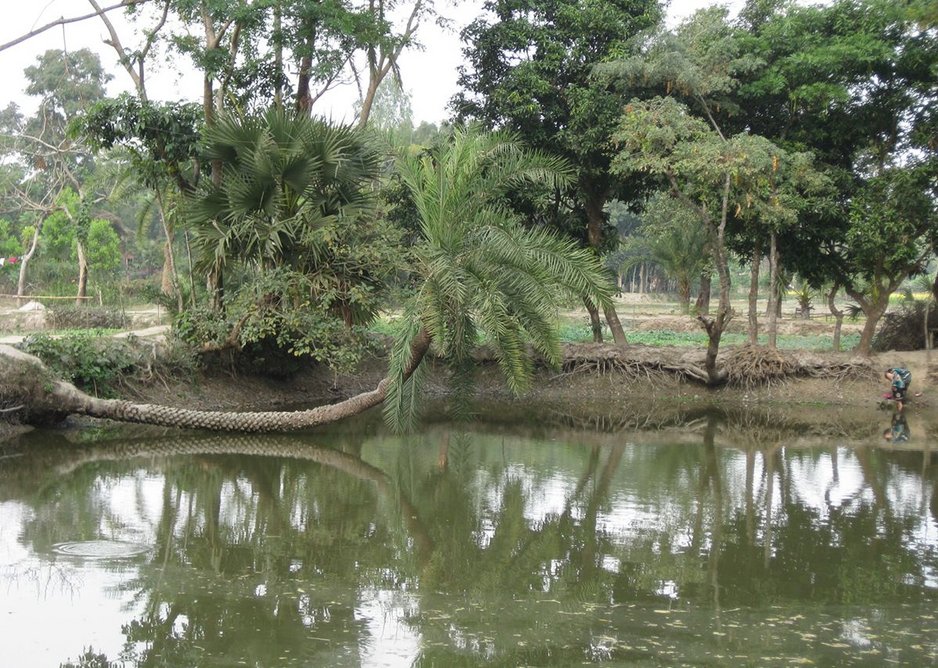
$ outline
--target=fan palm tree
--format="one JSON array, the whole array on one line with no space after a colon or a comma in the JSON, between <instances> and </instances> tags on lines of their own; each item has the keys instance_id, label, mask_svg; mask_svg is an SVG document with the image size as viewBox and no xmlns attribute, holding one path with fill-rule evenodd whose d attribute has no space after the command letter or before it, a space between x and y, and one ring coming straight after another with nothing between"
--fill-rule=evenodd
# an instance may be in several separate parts
<instances>
[{"instance_id":1,"label":"fan palm tree","mask_svg":"<svg viewBox=\"0 0 938 668\"><path fill-rule=\"evenodd\" d=\"M196 264L199 271L220 273L233 263L262 272L286 267L306 277L316 277L310 284L335 286L349 283L348 276L336 277L334 257L335 227L341 226L344 234L375 215L373 187L380 173L380 157L359 131L306 116L294 116L280 109L272 109L262 116L224 118L206 130L204 138L204 159L222 164L222 177L218 183L207 182L189 203L189 220L194 228L193 243L197 253ZM369 271L355 271L355 276L369 276Z\"/></svg>"},{"instance_id":2,"label":"fan palm tree","mask_svg":"<svg viewBox=\"0 0 938 668\"><path fill-rule=\"evenodd\" d=\"M381 173L380 155L361 131L306 116L295 116L276 108L261 116L223 118L204 132L203 158L221 165L221 180L205 182L187 202L187 217L192 227L197 269L216 280L216 291L220 291L222 276L227 278L225 326L211 328L218 338L201 342L206 349L242 347L250 343L269 343L279 350L335 363L340 349L350 353L345 359L355 360L362 344L351 332L352 326L370 324L380 306L387 276L398 268L393 251L397 236L376 212L375 185ZM230 280L232 276L248 277L239 285ZM205 317L218 318L220 312Z\"/></svg>"}]
</instances>

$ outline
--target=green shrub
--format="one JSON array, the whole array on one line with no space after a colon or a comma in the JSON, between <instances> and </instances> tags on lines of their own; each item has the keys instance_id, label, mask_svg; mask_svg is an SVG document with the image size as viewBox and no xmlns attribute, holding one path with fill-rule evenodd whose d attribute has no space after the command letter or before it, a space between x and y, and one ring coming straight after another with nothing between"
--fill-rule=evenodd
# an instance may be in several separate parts
<instances>
[{"instance_id":1,"label":"green shrub","mask_svg":"<svg viewBox=\"0 0 938 668\"><path fill-rule=\"evenodd\" d=\"M85 333L77 333L54 338L43 334L28 337L19 345L25 352L37 356L56 375L90 393L107 396L112 394L123 376L133 371L140 361L140 353L134 349L130 342L124 340L99 338Z\"/></svg>"}]
</instances>

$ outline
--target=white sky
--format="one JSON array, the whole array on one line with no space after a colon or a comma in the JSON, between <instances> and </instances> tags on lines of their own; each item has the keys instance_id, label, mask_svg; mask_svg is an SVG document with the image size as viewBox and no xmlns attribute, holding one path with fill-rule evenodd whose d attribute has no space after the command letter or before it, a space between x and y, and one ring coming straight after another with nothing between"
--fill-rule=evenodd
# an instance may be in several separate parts
<instances>
[{"instance_id":1,"label":"white sky","mask_svg":"<svg viewBox=\"0 0 938 668\"><path fill-rule=\"evenodd\" d=\"M456 91L457 68L461 60L462 45L458 36L459 30L477 15L482 0L441 1L437 4L441 14L453 20L453 29L447 32L434 25L421 26L417 37L427 48L423 51L406 53L400 60L405 89L410 92L415 123L426 121L437 123L447 117L446 104ZM54 28L30 40L0 52L0 69L3 73L3 86L0 92L0 107L13 100L28 110L32 105L30 99L22 94L26 84L22 71L46 50L90 48L98 52L105 70L114 74L107 93L113 95L132 88L129 77L118 64L115 51L102 43L107 34L103 23L96 18ZM93 11L86 0L1 0L3 20L0 24L0 45L63 17L76 17ZM152 99L200 99L201 84L191 67L177 59L176 63L163 65L160 71L149 76L148 90ZM352 105L357 93L351 86L335 92L316 106L315 110L336 120L352 121ZM741 5L741 0L718 2L711 0L671 0L671 19L687 16L700 7L716 4ZM134 48L138 42L124 35L130 34L120 11L110 12L125 47ZM102 7L117 3L113 0L101 0Z\"/></svg>"}]
</instances>

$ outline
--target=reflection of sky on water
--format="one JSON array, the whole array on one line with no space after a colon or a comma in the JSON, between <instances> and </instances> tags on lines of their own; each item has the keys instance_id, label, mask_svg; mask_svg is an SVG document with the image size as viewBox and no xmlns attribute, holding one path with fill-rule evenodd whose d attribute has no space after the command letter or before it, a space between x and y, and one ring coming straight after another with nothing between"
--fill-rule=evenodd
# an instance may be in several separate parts
<instances>
[{"instance_id":1,"label":"reflection of sky on water","mask_svg":"<svg viewBox=\"0 0 938 668\"><path fill-rule=\"evenodd\" d=\"M406 666L411 666L418 656L420 647L420 637L406 621L418 615L420 611L419 601L416 596L393 591L368 589L361 592L358 604L354 612L355 618L366 626L368 631L359 650L360 654L361 666L370 668Z\"/></svg>"},{"instance_id":2,"label":"reflection of sky on water","mask_svg":"<svg viewBox=\"0 0 938 668\"><path fill-rule=\"evenodd\" d=\"M32 511L17 502L1 502L0 507L0 636L3 640L2 665L23 668L56 666L68 659L77 659L83 648L91 645L116 657L126 642L120 626L137 612L129 594L121 592L121 585L137 574L137 565L123 563L106 566L98 561L85 562L53 555L33 555L21 545L16 535ZM128 480L116 487L132 486L134 480Z\"/></svg>"}]
</instances>

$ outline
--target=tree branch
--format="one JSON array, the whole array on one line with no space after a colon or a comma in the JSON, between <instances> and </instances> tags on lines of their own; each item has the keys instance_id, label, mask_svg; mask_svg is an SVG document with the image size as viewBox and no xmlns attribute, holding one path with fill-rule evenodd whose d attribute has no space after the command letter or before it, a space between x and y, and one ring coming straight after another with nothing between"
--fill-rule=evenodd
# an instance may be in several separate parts
<instances>
[{"instance_id":1,"label":"tree branch","mask_svg":"<svg viewBox=\"0 0 938 668\"><path fill-rule=\"evenodd\" d=\"M117 4L109 6L89 14L68 18L61 18L23 35L7 43L0 45L0 52L30 39L52 28L86 20L102 15L107 12L117 9L129 7L147 3L151 0L123 0Z\"/></svg>"}]
</instances>

